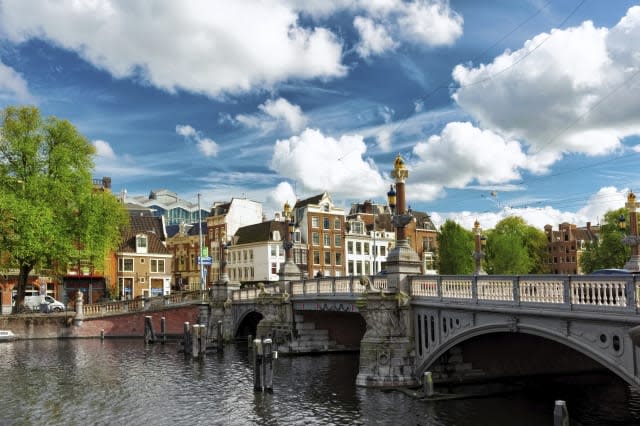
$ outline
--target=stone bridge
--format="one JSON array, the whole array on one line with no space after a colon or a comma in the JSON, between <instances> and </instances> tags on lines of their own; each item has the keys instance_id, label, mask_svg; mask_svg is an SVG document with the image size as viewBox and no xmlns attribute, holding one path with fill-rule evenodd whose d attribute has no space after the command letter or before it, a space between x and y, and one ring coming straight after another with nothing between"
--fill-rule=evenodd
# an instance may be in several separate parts
<instances>
[{"instance_id":1,"label":"stone bridge","mask_svg":"<svg viewBox=\"0 0 640 426\"><path fill-rule=\"evenodd\" d=\"M577 373L606 369L636 387L640 387L640 348L632 341L640 328L640 281L636 282L634 276L542 276L485 276L409 276L403 289L389 289L386 277L323 278L258 288L232 291L231 302L234 335L238 335L248 323L256 324L250 334L273 335L282 352L302 352L359 348L352 340L343 345L331 339L340 331L375 344L370 347L361 346L361 364L367 364L366 370L387 378L378 383L394 385L394 365L410 362L412 376L417 384L424 371L433 371L436 381L462 381L536 374ZM315 349L308 345L309 335L303 330L327 330L328 335ZM358 380L360 385L371 385L365 380ZM408 340L408 345L396 344Z\"/></svg>"}]
</instances>

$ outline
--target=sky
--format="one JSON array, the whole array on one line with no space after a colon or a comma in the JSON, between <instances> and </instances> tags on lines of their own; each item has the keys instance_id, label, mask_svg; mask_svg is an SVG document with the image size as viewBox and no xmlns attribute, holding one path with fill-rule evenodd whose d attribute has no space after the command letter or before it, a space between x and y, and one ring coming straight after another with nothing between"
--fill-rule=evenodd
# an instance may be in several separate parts
<instances>
[{"instance_id":1,"label":"sky","mask_svg":"<svg viewBox=\"0 0 640 426\"><path fill-rule=\"evenodd\" d=\"M487 230L504 218L516 214L537 228L567 222L582 226L599 223L607 211L623 207L628 191L640 191L640 17L640 7L630 1L570 0L282 0L262 1L0 0L0 106L35 104L43 114L69 120L96 148L94 177L111 176L114 191L146 196L151 190L168 189L195 203L200 192L203 207L239 196L261 202L268 218L288 203L327 191L337 205L348 209L352 203L367 200L385 204L394 158L400 153L410 170L405 193L410 208L430 214L437 227L450 218L470 229L475 219Z\"/></svg>"}]
</instances>

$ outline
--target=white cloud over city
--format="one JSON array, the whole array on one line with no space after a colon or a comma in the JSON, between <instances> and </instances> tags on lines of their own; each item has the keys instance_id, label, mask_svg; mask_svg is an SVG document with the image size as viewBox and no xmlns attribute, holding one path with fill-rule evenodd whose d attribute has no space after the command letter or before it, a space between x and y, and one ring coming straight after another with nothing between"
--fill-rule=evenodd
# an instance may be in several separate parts
<instances>
[{"instance_id":1,"label":"white cloud over city","mask_svg":"<svg viewBox=\"0 0 640 426\"><path fill-rule=\"evenodd\" d=\"M304 129L308 120L301 108L297 105L292 104L284 98L279 98L274 100L270 99L266 101L257 108L261 111L253 114L238 114L232 119L226 115L225 120L239 123L246 127L258 129L264 134L268 133L275 130L280 126L285 126L291 133L297 133Z\"/></svg>"},{"instance_id":2,"label":"white cloud over city","mask_svg":"<svg viewBox=\"0 0 640 426\"><path fill-rule=\"evenodd\" d=\"M200 153L207 157L214 157L218 154L219 148L218 144L213 140L204 136L198 131L190 125L176 125L176 133L184 137L186 141L195 143Z\"/></svg>"},{"instance_id":3,"label":"white cloud over city","mask_svg":"<svg viewBox=\"0 0 640 426\"><path fill-rule=\"evenodd\" d=\"M477 120L480 127L490 129L506 138L519 140L527 147L528 161L527 168L535 172L544 172L567 152L584 154L590 156L608 154L619 148L621 139L628 136L640 134L640 92L637 80L640 63L637 47L640 42L640 7L632 7L622 19L612 28L597 27L590 21L562 30L555 29L538 35L525 42L522 48L514 51L505 51L490 63L472 67L458 65L453 71L453 78L460 87L453 96L456 102Z\"/></svg>"},{"instance_id":4,"label":"white cloud over city","mask_svg":"<svg viewBox=\"0 0 640 426\"><path fill-rule=\"evenodd\" d=\"M320 193L328 190L335 198L350 197L374 197L384 193L386 184L382 176L371 159L365 156L367 148L361 135L344 135L338 138L325 135L317 129L306 129L300 135L276 141L269 167L285 178L295 181L300 192Z\"/></svg>"}]
</instances>

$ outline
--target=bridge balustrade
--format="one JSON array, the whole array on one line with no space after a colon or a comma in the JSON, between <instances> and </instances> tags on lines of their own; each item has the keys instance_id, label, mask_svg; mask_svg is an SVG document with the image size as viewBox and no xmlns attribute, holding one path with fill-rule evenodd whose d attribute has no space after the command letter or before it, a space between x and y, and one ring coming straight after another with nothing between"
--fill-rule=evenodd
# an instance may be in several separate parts
<instances>
[{"instance_id":1,"label":"bridge balustrade","mask_svg":"<svg viewBox=\"0 0 640 426\"><path fill-rule=\"evenodd\" d=\"M475 303L479 301L492 301L513 304L527 303L563 305L602 309L623 309L630 308L636 310L640 307L640 280L636 283L636 277L576 276L516 276L512 277L483 275L483 276L415 276L409 277L410 296L418 298L430 298L469 301Z\"/></svg>"},{"instance_id":2,"label":"bridge balustrade","mask_svg":"<svg viewBox=\"0 0 640 426\"><path fill-rule=\"evenodd\" d=\"M83 304L83 313L84 317L111 315L146 310L156 307L168 306L173 305L177 305L199 301L206 300L207 295L206 291L195 291L191 292L176 293L168 296L159 296L143 299L137 299L94 304Z\"/></svg>"}]
</instances>

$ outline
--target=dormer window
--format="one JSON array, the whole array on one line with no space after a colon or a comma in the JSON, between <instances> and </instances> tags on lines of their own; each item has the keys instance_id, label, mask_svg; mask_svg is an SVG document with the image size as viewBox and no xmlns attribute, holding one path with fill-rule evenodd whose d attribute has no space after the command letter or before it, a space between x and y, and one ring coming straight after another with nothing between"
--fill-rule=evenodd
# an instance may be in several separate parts
<instances>
[{"instance_id":1,"label":"dormer window","mask_svg":"<svg viewBox=\"0 0 640 426\"><path fill-rule=\"evenodd\" d=\"M148 237L144 234L139 234L137 235L136 236L136 253L147 253L148 249L148 243L147 239Z\"/></svg>"}]
</instances>

